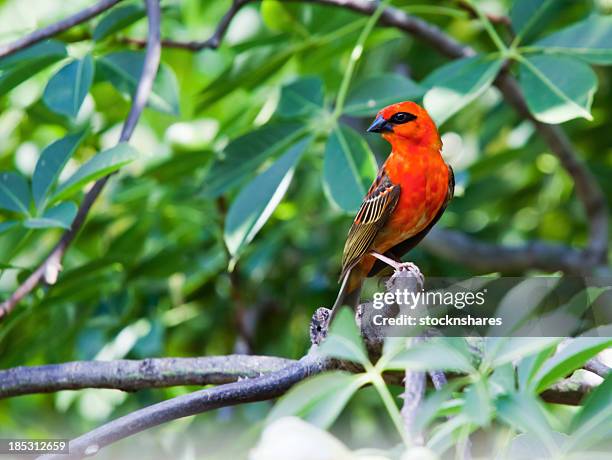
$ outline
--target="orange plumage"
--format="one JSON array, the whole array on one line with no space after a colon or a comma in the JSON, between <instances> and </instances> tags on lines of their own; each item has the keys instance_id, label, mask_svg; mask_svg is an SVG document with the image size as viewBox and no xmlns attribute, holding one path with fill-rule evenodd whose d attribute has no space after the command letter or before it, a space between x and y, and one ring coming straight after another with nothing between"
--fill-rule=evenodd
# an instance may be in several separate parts
<instances>
[{"instance_id":1,"label":"orange plumage","mask_svg":"<svg viewBox=\"0 0 612 460\"><path fill-rule=\"evenodd\" d=\"M391 144L391 153L379 170L377 177L366 195L349 232L343 255L341 280L343 285L334 306L357 303L361 286L365 278L380 270L380 262L370 254L374 251L396 260L417 244L433 226L442 214L448 202L453 196L454 182L452 169L444 161L441 155L441 140L434 122L423 108L412 102L401 102L382 109L368 131L381 133L383 138Z\"/></svg>"}]
</instances>

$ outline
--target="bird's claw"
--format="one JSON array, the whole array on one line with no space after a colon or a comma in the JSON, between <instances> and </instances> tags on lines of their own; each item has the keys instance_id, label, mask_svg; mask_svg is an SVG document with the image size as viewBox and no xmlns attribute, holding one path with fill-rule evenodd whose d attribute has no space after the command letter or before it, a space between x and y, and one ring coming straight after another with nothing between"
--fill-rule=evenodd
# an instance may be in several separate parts
<instances>
[{"instance_id":1,"label":"bird's claw","mask_svg":"<svg viewBox=\"0 0 612 460\"><path fill-rule=\"evenodd\" d=\"M411 276L415 278L420 289L424 288L424 277L417 265L411 262L401 262L394 267L396 272L408 272Z\"/></svg>"}]
</instances>

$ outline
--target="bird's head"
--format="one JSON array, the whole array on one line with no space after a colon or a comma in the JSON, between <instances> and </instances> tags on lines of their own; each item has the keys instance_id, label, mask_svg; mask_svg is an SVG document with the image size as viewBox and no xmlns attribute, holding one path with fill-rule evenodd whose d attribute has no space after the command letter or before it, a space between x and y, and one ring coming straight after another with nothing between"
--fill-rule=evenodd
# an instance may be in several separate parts
<instances>
[{"instance_id":1,"label":"bird's head","mask_svg":"<svg viewBox=\"0 0 612 460\"><path fill-rule=\"evenodd\" d=\"M435 124L425 109L413 102L409 101L405 101L388 106L379 111L371 126L366 130L369 132L381 133L382 137L392 144L402 141L417 144L432 146L440 143L440 138Z\"/></svg>"}]
</instances>

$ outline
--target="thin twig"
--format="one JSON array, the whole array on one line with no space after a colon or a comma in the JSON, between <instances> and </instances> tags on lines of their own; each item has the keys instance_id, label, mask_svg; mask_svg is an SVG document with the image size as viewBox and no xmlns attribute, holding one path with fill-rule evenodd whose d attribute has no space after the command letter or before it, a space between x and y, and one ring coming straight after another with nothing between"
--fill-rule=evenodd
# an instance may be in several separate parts
<instances>
[{"instance_id":1,"label":"thin twig","mask_svg":"<svg viewBox=\"0 0 612 460\"><path fill-rule=\"evenodd\" d=\"M35 31L25 36L7 44L0 45L0 58L7 56L60 33L86 21L102 13L121 1L122 0L101 0L100 2L92 6L82 10L69 17L41 29Z\"/></svg>"},{"instance_id":2,"label":"thin twig","mask_svg":"<svg viewBox=\"0 0 612 460\"><path fill-rule=\"evenodd\" d=\"M283 394L295 384L310 376L321 372L326 369L326 364L314 355L307 355L299 361L279 371L256 378L242 380L232 383L183 395L133 412L125 416L110 422L82 436L71 441L69 447L70 455L44 456L39 458L47 460L54 459L80 458L86 455L92 455L107 445L166 422L220 408L252 402L273 399Z\"/></svg>"},{"instance_id":3,"label":"thin twig","mask_svg":"<svg viewBox=\"0 0 612 460\"><path fill-rule=\"evenodd\" d=\"M43 262L33 272L15 291L9 298L0 305L0 321L9 314L20 301L27 295L43 280L47 280L52 284L57 277L57 273L61 270L61 261L68 247L72 242L83 225L92 206L106 184L111 175L107 175L95 182L91 189L87 192L80 206L70 229L65 232L60 240ZM118 143L129 141L150 94L160 61L161 50L160 39L160 12L158 0L145 0L149 27L148 31L147 46L141 75L139 79L128 116L123 126Z\"/></svg>"},{"instance_id":4,"label":"thin twig","mask_svg":"<svg viewBox=\"0 0 612 460\"><path fill-rule=\"evenodd\" d=\"M192 358L154 358L141 360L91 361L76 362L28 367L23 366L0 371L0 399L21 395L93 388L115 389L125 391L133 391L149 388L162 388L180 385L194 385L223 384L233 382L241 378L252 378L279 370L291 364L295 360L263 356L228 355L224 356Z\"/></svg>"}]
</instances>

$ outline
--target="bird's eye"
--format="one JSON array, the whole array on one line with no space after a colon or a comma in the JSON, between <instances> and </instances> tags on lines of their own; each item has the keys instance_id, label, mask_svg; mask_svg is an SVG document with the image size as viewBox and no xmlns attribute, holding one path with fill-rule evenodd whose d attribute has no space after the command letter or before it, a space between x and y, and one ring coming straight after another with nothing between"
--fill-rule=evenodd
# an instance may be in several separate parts
<instances>
[{"instance_id":1,"label":"bird's eye","mask_svg":"<svg viewBox=\"0 0 612 460\"><path fill-rule=\"evenodd\" d=\"M395 114L390 118L390 122L397 124L402 124L413 120L417 117L407 112L399 112Z\"/></svg>"}]
</instances>

